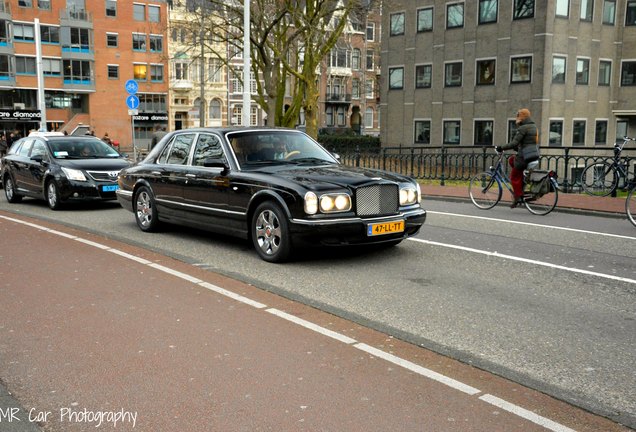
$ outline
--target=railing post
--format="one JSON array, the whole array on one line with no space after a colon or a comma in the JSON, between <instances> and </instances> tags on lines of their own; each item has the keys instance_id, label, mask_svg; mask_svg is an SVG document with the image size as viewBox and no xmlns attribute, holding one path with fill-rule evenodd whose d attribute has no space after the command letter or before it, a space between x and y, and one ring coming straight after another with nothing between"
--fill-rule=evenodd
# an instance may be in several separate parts
<instances>
[{"instance_id":1,"label":"railing post","mask_svg":"<svg viewBox=\"0 0 636 432\"><path fill-rule=\"evenodd\" d=\"M360 161L361 157L360 154L360 149L359 145L356 145L355 152L355 165L356 167L360 167Z\"/></svg>"},{"instance_id":2,"label":"railing post","mask_svg":"<svg viewBox=\"0 0 636 432\"><path fill-rule=\"evenodd\" d=\"M487 152L485 147L486 146L482 147L482 171L486 171L487 170L486 157Z\"/></svg>"},{"instance_id":3,"label":"railing post","mask_svg":"<svg viewBox=\"0 0 636 432\"><path fill-rule=\"evenodd\" d=\"M410 166L410 176L413 177L414 177L414 164L415 152L415 148L413 147L411 147L411 152L410 150L411 155Z\"/></svg>"},{"instance_id":4,"label":"railing post","mask_svg":"<svg viewBox=\"0 0 636 432\"><path fill-rule=\"evenodd\" d=\"M382 169L385 170L386 170L386 164L387 150L386 148L382 148Z\"/></svg>"},{"instance_id":5,"label":"railing post","mask_svg":"<svg viewBox=\"0 0 636 432\"><path fill-rule=\"evenodd\" d=\"M441 150L441 159L442 157L441 164L441 174L440 185L443 186L445 185L445 165L446 153L446 149L443 144Z\"/></svg>"},{"instance_id":6,"label":"railing post","mask_svg":"<svg viewBox=\"0 0 636 432\"><path fill-rule=\"evenodd\" d=\"M564 159L565 167L565 174L563 184L563 189L566 193L569 192L568 179L569 154L570 149L569 147L565 147L565 155Z\"/></svg>"}]
</instances>

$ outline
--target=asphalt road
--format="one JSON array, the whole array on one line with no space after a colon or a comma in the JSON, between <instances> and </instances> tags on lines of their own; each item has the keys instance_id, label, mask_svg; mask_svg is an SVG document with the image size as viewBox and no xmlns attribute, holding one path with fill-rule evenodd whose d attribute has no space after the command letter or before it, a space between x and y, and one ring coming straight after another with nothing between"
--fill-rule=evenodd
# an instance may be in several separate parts
<instances>
[{"instance_id":1,"label":"asphalt road","mask_svg":"<svg viewBox=\"0 0 636 432\"><path fill-rule=\"evenodd\" d=\"M273 265L260 261L247 242L176 227L167 227L163 233L151 235L139 232L132 215L113 204L73 207L53 213L41 202L26 199L21 205L10 205L0 199L0 208L68 225L159 252L207 270L211 270L335 314L506 377L635 428L636 424L636 374L633 366L636 352L636 232L626 220L557 213L538 218L520 209L497 208L485 213L467 204L427 200L425 207L430 211L426 227L416 240L408 241L395 248L380 252L353 250L304 251L293 264Z\"/></svg>"}]
</instances>

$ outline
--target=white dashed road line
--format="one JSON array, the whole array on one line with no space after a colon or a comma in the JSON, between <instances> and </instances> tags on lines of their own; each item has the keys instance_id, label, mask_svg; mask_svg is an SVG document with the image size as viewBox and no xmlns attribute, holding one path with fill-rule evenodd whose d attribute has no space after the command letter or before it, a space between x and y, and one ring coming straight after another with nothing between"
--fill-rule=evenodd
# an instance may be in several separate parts
<instances>
[{"instance_id":1,"label":"white dashed road line","mask_svg":"<svg viewBox=\"0 0 636 432\"><path fill-rule=\"evenodd\" d=\"M56 235L77 241L102 250L114 253L122 257L150 267L187 281L258 309L262 309L271 314L301 326L310 330L352 346L373 356L411 371L419 375L443 384L471 396L475 396L481 393L481 390L386 352L370 346L347 336L294 316L274 308L267 308L267 305L232 292L182 272L152 262L96 242L71 235L39 225L0 215L1 219L27 226ZM483 394L478 399L539 425L554 432L575 432L574 430L504 400L488 394ZM453 247L444 244L416 239L411 239L422 242L442 246ZM455 248L484 253L484 251L472 250L468 248L455 247ZM506 257L505 255L497 254L497 256Z\"/></svg>"}]
</instances>

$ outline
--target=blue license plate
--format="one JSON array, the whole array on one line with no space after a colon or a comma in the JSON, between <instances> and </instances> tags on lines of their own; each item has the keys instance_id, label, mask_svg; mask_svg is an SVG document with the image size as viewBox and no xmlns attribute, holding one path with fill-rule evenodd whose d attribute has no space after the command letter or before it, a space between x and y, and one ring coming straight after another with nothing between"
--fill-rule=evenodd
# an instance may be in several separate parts
<instances>
[{"instance_id":1,"label":"blue license plate","mask_svg":"<svg viewBox=\"0 0 636 432\"><path fill-rule=\"evenodd\" d=\"M118 190L118 185L106 185L102 186L102 191L105 192L113 192L117 190Z\"/></svg>"}]
</instances>

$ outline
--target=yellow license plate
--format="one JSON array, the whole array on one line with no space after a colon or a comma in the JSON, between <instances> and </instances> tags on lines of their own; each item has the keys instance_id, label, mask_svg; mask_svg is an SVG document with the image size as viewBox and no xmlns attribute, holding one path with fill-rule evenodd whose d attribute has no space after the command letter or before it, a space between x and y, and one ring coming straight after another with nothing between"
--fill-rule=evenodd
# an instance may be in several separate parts
<instances>
[{"instance_id":1,"label":"yellow license plate","mask_svg":"<svg viewBox=\"0 0 636 432\"><path fill-rule=\"evenodd\" d=\"M367 232L368 236L372 236L388 234L402 232L404 231L404 220L389 222L385 223L369 224Z\"/></svg>"}]
</instances>

